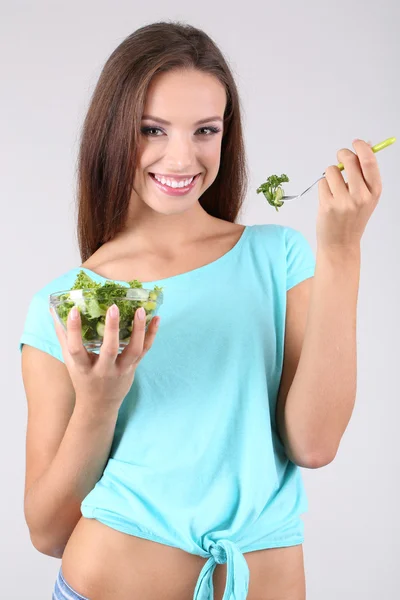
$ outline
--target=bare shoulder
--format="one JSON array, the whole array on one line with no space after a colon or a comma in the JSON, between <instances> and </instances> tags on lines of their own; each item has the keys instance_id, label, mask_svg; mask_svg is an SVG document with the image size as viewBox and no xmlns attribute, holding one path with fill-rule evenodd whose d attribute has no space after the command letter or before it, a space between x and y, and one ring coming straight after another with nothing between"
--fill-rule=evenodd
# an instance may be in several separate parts
<instances>
[{"instance_id":1,"label":"bare shoulder","mask_svg":"<svg viewBox=\"0 0 400 600\"><path fill-rule=\"evenodd\" d=\"M228 222L227 221L223 221L224 225L222 227L222 232L225 232L224 231L228 234L239 234L244 231L244 230L246 226L241 224Z\"/></svg>"},{"instance_id":2,"label":"bare shoulder","mask_svg":"<svg viewBox=\"0 0 400 600\"><path fill-rule=\"evenodd\" d=\"M113 241L105 243L88 258L81 266L90 270L96 271L96 268L109 261L114 254L113 249Z\"/></svg>"},{"instance_id":3,"label":"bare shoulder","mask_svg":"<svg viewBox=\"0 0 400 600\"><path fill-rule=\"evenodd\" d=\"M230 239L237 240L241 235L245 228L245 225L234 223L229 222L221 219L215 219L215 227L210 230L207 235L205 241L209 241L211 237L211 239L220 240L221 242L225 242Z\"/></svg>"}]
</instances>

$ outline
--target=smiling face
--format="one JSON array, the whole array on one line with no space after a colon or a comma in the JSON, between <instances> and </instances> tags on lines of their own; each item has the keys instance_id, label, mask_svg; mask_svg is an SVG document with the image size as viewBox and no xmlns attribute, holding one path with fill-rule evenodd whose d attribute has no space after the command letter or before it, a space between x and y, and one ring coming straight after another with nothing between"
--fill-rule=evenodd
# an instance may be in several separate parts
<instances>
[{"instance_id":1,"label":"smiling face","mask_svg":"<svg viewBox=\"0 0 400 600\"><path fill-rule=\"evenodd\" d=\"M223 117L226 104L226 93L222 84L213 76L196 70L161 73L152 81L148 91L141 126L141 138L138 167L136 171L131 198L133 213L138 213L149 208L164 215L181 213L196 205L201 195L214 182L219 170L222 138L223 134ZM192 176L197 176L191 184L183 189L171 188L168 183L175 185L173 175L179 180L184 176L184 186ZM154 174L163 181L159 184L155 181Z\"/></svg>"}]
</instances>

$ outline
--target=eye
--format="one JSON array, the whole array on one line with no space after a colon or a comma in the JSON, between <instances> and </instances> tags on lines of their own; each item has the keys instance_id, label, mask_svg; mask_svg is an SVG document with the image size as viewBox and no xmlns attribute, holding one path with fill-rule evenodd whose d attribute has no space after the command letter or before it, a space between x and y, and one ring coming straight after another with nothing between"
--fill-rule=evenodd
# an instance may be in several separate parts
<instances>
[{"instance_id":1,"label":"eye","mask_svg":"<svg viewBox=\"0 0 400 600\"><path fill-rule=\"evenodd\" d=\"M161 129L154 127L143 127L141 130L141 132L145 135L150 135L149 132L152 131L162 131ZM158 137L156 136L151 136L154 137Z\"/></svg>"},{"instance_id":2,"label":"eye","mask_svg":"<svg viewBox=\"0 0 400 600\"><path fill-rule=\"evenodd\" d=\"M141 130L142 134L149 137L160 137L160 136L156 134L154 135L149 132L154 131L158 131L163 132L163 130L157 127L143 127ZM212 133L202 134L200 135L211 136L220 132L222 130L216 127L211 126L209 127L203 127L198 130L198 131L202 131L207 130Z\"/></svg>"},{"instance_id":3,"label":"eye","mask_svg":"<svg viewBox=\"0 0 400 600\"><path fill-rule=\"evenodd\" d=\"M199 129L199 131L202 130L207 130L211 132L211 134L206 134L208 135L212 135L220 132L222 130L216 127L210 126L212 127L204 127Z\"/></svg>"}]
</instances>

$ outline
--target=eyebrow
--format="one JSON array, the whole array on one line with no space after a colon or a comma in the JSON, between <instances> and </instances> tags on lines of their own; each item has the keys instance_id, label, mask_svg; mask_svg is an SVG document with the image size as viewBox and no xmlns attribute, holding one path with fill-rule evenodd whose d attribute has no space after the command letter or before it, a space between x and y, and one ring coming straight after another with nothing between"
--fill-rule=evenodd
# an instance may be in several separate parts
<instances>
[{"instance_id":1,"label":"eyebrow","mask_svg":"<svg viewBox=\"0 0 400 600\"><path fill-rule=\"evenodd\" d=\"M165 125L171 125L171 123L163 119L159 118L149 115L143 115L142 118L143 119L156 121ZM195 125L199 125L207 122L214 121L219 121L223 122L222 118L218 116L214 116L208 118L202 119L196 122Z\"/></svg>"}]
</instances>

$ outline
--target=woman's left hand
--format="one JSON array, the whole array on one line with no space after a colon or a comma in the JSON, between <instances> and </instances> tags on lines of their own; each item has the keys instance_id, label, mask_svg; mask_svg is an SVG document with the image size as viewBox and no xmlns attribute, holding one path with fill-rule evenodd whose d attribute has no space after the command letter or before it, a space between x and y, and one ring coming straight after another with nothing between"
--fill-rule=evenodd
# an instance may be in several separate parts
<instances>
[{"instance_id":1,"label":"woman's left hand","mask_svg":"<svg viewBox=\"0 0 400 600\"><path fill-rule=\"evenodd\" d=\"M376 157L369 144L361 140L354 140L353 144L356 154L348 149L340 149L337 154L338 161L343 163L347 176L348 183L345 182L341 172L336 165L329 166L325 172L325 176L319 183L319 208L317 222L317 242L319 247L333 249L359 247L360 241L370 217L375 209L382 192L382 184L378 165Z\"/></svg>"}]
</instances>

